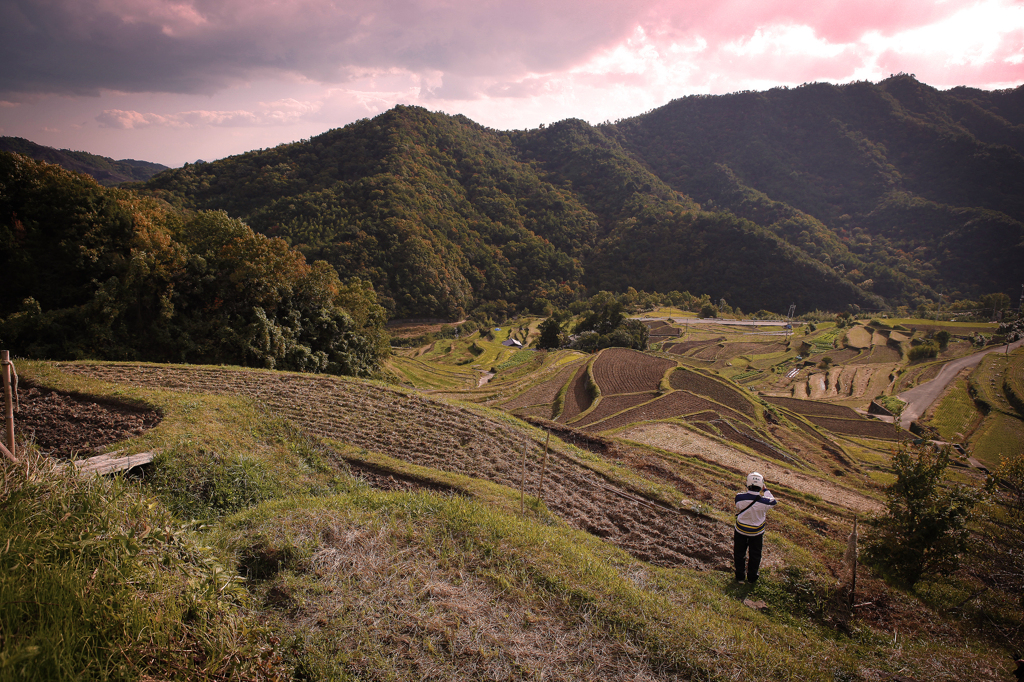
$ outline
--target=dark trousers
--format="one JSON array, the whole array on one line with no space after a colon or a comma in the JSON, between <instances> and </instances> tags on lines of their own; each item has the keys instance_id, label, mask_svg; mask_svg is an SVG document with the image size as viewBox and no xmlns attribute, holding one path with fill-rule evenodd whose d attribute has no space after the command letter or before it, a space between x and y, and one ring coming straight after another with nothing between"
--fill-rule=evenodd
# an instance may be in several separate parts
<instances>
[{"instance_id":1,"label":"dark trousers","mask_svg":"<svg viewBox=\"0 0 1024 682\"><path fill-rule=\"evenodd\" d=\"M755 582L758 577L763 545L763 534L754 537L743 535L734 530L734 558L736 581ZM746 562L746 572L744 572L744 563L749 550L749 558Z\"/></svg>"}]
</instances>

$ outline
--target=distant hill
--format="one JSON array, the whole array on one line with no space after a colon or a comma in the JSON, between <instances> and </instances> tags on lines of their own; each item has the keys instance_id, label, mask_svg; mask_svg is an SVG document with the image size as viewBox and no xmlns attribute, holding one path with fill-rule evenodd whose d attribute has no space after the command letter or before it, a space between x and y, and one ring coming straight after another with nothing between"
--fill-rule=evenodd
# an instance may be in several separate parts
<instances>
[{"instance_id":1,"label":"distant hill","mask_svg":"<svg viewBox=\"0 0 1024 682\"><path fill-rule=\"evenodd\" d=\"M113 186L126 182L144 181L169 168L161 164L129 159L116 160L80 151L60 150L40 145L19 137L0 137L0 151L15 152L37 160L59 165L66 169L90 175L102 185Z\"/></svg>"},{"instance_id":2,"label":"distant hill","mask_svg":"<svg viewBox=\"0 0 1024 682\"><path fill-rule=\"evenodd\" d=\"M309 256L329 261L343 277L357 275L371 281L392 317L455 317L476 307L543 311L548 304L565 305L588 289L704 292L745 309L825 308L911 306L938 299L976 299L994 291L1018 296L1024 258L1024 87L995 93L960 87L943 93L902 74L879 83L819 84L729 95L687 97L637 117L596 127L575 119L528 131L496 131L467 119L404 106L300 142L168 171L149 180L144 189L186 209L223 209L265 234L283 237Z\"/></svg>"}]
</instances>

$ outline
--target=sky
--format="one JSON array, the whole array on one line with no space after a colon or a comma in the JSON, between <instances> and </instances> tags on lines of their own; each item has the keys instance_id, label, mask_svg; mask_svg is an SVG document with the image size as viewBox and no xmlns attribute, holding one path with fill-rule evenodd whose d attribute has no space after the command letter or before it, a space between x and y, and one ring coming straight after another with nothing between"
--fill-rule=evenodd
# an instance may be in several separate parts
<instances>
[{"instance_id":1,"label":"sky","mask_svg":"<svg viewBox=\"0 0 1024 682\"><path fill-rule=\"evenodd\" d=\"M0 135L23 137L43 145L178 166L304 139L404 104L461 115L496 129L531 128L572 117L595 123L632 117L686 95L727 93L817 82L879 81L902 71L939 90L964 85L989 90L1024 85L1024 0L151 0L0 0Z\"/></svg>"}]
</instances>

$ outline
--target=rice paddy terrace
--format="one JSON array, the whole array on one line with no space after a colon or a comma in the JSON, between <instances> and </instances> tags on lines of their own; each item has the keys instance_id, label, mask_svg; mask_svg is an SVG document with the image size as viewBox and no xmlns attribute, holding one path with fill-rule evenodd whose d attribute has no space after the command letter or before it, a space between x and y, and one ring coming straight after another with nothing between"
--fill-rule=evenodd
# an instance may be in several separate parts
<instances>
[{"instance_id":1,"label":"rice paddy terrace","mask_svg":"<svg viewBox=\"0 0 1024 682\"><path fill-rule=\"evenodd\" d=\"M889 390L900 384L902 357L914 334L859 325L843 330L827 325L809 334L778 334L710 322L693 331L661 321L648 321L657 350L648 353L612 347L591 355L568 351L541 352L502 345L511 336L529 345L536 321L497 334L445 340L393 357L391 369L407 388L330 377L231 369L119 364L66 363L60 369L114 383L193 392L247 396L313 435L336 445L337 459L378 488L425 487L460 492L450 477L439 483L430 471L481 480L509 489L531 492L559 519L657 565L723 570L729 566L730 530L726 521L735 484L749 470L760 470L787 501L820 518L879 510L891 443L912 435L862 412L882 375ZM1002 381L1011 395L1019 386L1019 367L1011 365Z\"/></svg>"}]
</instances>

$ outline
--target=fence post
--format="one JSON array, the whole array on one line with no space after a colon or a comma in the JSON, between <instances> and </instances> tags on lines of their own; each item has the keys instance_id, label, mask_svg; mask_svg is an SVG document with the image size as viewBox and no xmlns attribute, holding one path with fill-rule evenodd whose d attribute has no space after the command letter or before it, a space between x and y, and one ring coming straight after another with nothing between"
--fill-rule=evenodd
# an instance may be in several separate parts
<instances>
[{"instance_id":1,"label":"fence post","mask_svg":"<svg viewBox=\"0 0 1024 682\"><path fill-rule=\"evenodd\" d=\"M9 357L9 351L3 349L0 353L0 366L2 366L3 384L5 411L6 438L7 446L5 454L13 461L17 462L14 432L13 405L12 395L11 364Z\"/></svg>"}]
</instances>

